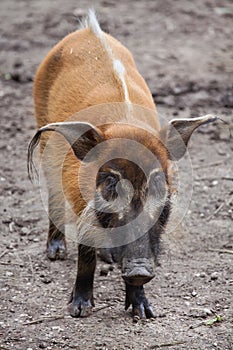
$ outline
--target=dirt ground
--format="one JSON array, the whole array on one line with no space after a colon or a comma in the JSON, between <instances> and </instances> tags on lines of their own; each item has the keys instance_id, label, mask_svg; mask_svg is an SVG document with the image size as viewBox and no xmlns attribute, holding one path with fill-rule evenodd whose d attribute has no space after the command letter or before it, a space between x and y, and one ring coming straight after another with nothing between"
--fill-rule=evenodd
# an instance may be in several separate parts
<instances>
[{"instance_id":1,"label":"dirt ground","mask_svg":"<svg viewBox=\"0 0 233 350\"><path fill-rule=\"evenodd\" d=\"M34 350L39 349L102 349L191 349L228 350L233 349L232 277L233 189L232 183L233 156L233 144L227 126L220 122L202 128L193 135L189 148L193 170L193 179L189 173L184 174L193 190L192 202L179 231L164 234L162 250L156 276L146 287L147 294L155 309L158 317L133 324L129 311L124 312L124 283L116 266L104 277L100 271L105 268L104 262L99 262L95 282L95 294L96 304L93 314L87 319L72 319L65 310L76 272L77 246L68 241L68 260L52 262L47 260L45 250L47 219L41 200L38 186L28 182L26 166L27 146L35 131L32 94L33 78L38 65L51 47L67 34L76 29L80 20L90 6L95 6L103 29L112 34L132 51L140 71L149 85L161 116L172 117L192 117L210 113L216 114L232 125L233 89L233 5L231 0L139 0L66 1L24 0L1 0L0 5L0 109L1 131L0 150L0 204L1 212L0 263L1 303L0 332L0 349Z\"/></svg>"}]
</instances>

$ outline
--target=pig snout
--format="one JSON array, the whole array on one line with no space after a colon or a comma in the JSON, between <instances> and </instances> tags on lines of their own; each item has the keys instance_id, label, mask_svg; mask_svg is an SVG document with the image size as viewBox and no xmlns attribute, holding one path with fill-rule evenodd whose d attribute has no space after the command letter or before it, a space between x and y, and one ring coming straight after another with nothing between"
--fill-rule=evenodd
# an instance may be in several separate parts
<instances>
[{"instance_id":1,"label":"pig snout","mask_svg":"<svg viewBox=\"0 0 233 350\"><path fill-rule=\"evenodd\" d=\"M123 259L122 264L122 277L125 281L126 283L131 285L140 286L148 282L155 276L154 271L154 261L153 259L145 258L135 258L131 259Z\"/></svg>"}]
</instances>

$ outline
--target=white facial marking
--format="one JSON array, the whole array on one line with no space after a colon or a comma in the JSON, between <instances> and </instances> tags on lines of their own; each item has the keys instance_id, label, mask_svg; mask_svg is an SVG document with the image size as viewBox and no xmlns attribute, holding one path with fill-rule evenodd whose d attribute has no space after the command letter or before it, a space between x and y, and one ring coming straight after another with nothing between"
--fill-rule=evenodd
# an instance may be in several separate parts
<instances>
[{"instance_id":1,"label":"white facial marking","mask_svg":"<svg viewBox=\"0 0 233 350\"><path fill-rule=\"evenodd\" d=\"M125 100L125 101L129 103L130 102L129 97L128 89L126 84L125 77L125 68L121 61L119 60L114 59L113 64L114 69L118 76L121 82L124 94Z\"/></svg>"},{"instance_id":2,"label":"white facial marking","mask_svg":"<svg viewBox=\"0 0 233 350\"><path fill-rule=\"evenodd\" d=\"M122 177L122 176L120 172L116 170L112 169L109 170L109 171L114 174L118 176L119 176L120 180Z\"/></svg>"}]
</instances>

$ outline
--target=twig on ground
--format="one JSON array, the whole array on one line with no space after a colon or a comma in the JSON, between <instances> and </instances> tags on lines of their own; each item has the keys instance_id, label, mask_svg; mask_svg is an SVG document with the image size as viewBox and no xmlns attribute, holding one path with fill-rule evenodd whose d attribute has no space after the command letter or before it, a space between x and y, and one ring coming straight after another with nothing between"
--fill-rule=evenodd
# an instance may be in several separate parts
<instances>
[{"instance_id":1,"label":"twig on ground","mask_svg":"<svg viewBox=\"0 0 233 350\"><path fill-rule=\"evenodd\" d=\"M221 202L221 205L210 215L205 219L208 221L214 217L224 206L225 204L225 200L222 204Z\"/></svg>"},{"instance_id":2,"label":"twig on ground","mask_svg":"<svg viewBox=\"0 0 233 350\"><path fill-rule=\"evenodd\" d=\"M39 199L39 196L34 196L36 197L30 198L24 202L24 205L27 205Z\"/></svg>"},{"instance_id":3,"label":"twig on ground","mask_svg":"<svg viewBox=\"0 0 233 350\"><path fill-rule=\"evenodd\" d=\"M49 316L43 316L40 318L30 321L23 323L23 325L30 325L40 323L46 321L52 321L58 319L60 319L64 318L64 315L53 315Z\"/></svg>"},{"instance_id":4,"label":"twig on ground","mask_svg":"<svg viewBox=\"0 0 233 350\"><path fill-rule=\"evenodd\" d=\"M28 254L29 264L32 276L32 280L35 281L35 274L32 262L31 256Z\"/></svg>"},{"instance_id":5,"label":"twig on ground","mask_svg":"<svg viewBox=\"0 0 233 350\"><path fill-rule=\"evenodd\" d=\"M8 253L10 251L7 249L1 253L0 258L0 259Z\"/></svg>"},{"instance_id":6,"label":"twig on ground","mask_svg":"<svg viewBox=\"0 0 233 350\"><path fill-rule=\"evenodd\" d=\"M0 350L9 350L9 348L2 345L0 345Z\"/></svg>"},{"instance_id":7,"label":"twig on ground","mask_svg":"<svg viewBox=\"0 0 233 350\"><path fill-rule=\"evenodd\" d=\"M229 157L228 157L223 160L211 163L205 164L198 166L194 167L194 170L203 169L203 168L207 168L223 164Z\"/></svg>"},{"instance_id":8,"label":"twig on ground","mask_svg":"<svg viewBox=\"0 0 233 350\"><path fill-rule=\"evenodd\" d=\"M9 231L12 232L13 232L14 228L13 230L15 223L13 221L9 223Z\"/></svg>"},{"instance_id":9,"label":"twig on ground","mask_svg":"<svg viewBox=\"0 0 233 350\"><path fill-rule=\"evenodd\" d=\"M205 323L206 322L203 321L199 322L195 324L189 326L189 329L194 329L200 326L205 325Z\"/></svg>"},{"instance_id":10,"label":"twig on ground","mask_svg":"<svg viewBox=\"0 0 233 350\"><path fill-rule=\"evenodd\" d=\"M222 180L226 180L233 181L233 177L224 176L220 177L197 177L193 180L197 182L202 181L207 181Z\"/></svg>"},{"instance_id":11,"label":"twig on ground","mask_svg":"<svg viewBox=\"0 0 233 350\"><path fill-rule=\"evenodd\" d=\"M159 349L165 347L170 347L178 345L184 344L187 342L185 341L180 341L176 342L166 343L157 344L150 346L150 349Z\"/></svg>"},{"instance_id":12,"label":"twig on ground","mask_svg":"<svg viewBox=\"0 0 233 350\"><path fill-rule=\"evenodd\" d=\"M220 315L216 314L215 313L215 317L211 319L205 320L207 321L202 321L194 325L192 325L188 328L190 329L193 329L203 325L210 326L212 326L214 324L222 321L222 317Z\"/></svg>"},{"instance_id":13,"label":"twig on ground","mask_svg":"<svg viewBox=\"0 0 233 350\"><path fill-rule=\"evenodd\" d=\"M13 265L22 267L23 265L23 263L8 262L0 261L0 264L3 265Z\"/></svg>"},{"instance_id":14,"label":"twig on ground","mask_svg":"<svg viewBox=\"0 0 233 350\"><path fill-rule=\"evenodd\" d=\"M98 312L99 311L110 307L114 305L113 304L109 304L107 305L101 306L98 308L96 308L92 311L94 312Z\"/></svg>"},{"instance_id":15,"label":"twig on ground","mask_svg":"<svg viewBox=\"0 0 233 350\"><path fill-rule=\"evenodd\" d=\"M209 251L221 253L229 254L233 254L233 250L229 250L219 249L209 249Z\"/></svg>"},{"instance_id":16,"label":"twig on ground","mask_svg":"<svg viewBox=\"0 0 233 350\"><path fill-rule=\"evenodd\" d=\"M226 198L224 201L211 215L206 218L207 222L208 221L214 217L223 207L224 205L228 206L233 200L233 195L227 200Z\"/></svg>"}]
</instances>

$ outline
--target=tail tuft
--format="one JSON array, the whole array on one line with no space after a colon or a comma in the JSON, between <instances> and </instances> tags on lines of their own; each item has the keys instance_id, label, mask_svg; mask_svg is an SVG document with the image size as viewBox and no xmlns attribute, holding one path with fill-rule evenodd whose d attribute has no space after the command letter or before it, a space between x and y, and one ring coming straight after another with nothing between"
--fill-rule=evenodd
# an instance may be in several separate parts
<instances>
[{"instance_id":1,"label":"tail tuft","mask_svg":"<svg viewBox=\"0 0 233 350\"><path fill-rule=\"evenodd\" d=\"M28 176L31 182L33 182L34 178L34 174L36 174L36 177L38 177L38 173L34 163L33 160L33 154L35 149L39 143L41 135L42 130L38 130L37 132L32 139L28 147L27 162L27 166Z\"/></svg>"}]
</instances>

